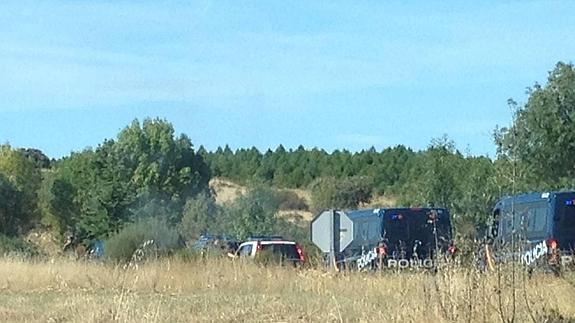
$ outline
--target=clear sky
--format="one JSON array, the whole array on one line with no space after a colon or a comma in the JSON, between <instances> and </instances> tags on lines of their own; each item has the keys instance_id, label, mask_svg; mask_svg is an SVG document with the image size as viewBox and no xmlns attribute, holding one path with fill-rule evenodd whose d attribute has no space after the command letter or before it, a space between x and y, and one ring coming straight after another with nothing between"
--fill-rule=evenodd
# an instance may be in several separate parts
<instances>
[{"instance_id":1,"label":"clear sky","mask_svg":"<svg viewBox=\"0 0 575 323\"><path fill-rule=\"evenodd\" d=\"M19 147L36 147L54 159L113 138L135 118L160 117L172 122L177 132L188 134L195 146L204 145L209 151L228 143L233 149L254 146L262 150L279 146L333 149L362 150L374 145L378 150L400 144L424 150L432 139L447 134L464 153L495 155L491 133L496 125L505 126L512 120L507 98L526 102L525 89L537 82L544 84L548 73L558 61L572 62L575 51L575 1L494 0L490 1L237 1L204 0L196 1L6 1L0 1L0 142Z\"/></svg>"}]
</instances>

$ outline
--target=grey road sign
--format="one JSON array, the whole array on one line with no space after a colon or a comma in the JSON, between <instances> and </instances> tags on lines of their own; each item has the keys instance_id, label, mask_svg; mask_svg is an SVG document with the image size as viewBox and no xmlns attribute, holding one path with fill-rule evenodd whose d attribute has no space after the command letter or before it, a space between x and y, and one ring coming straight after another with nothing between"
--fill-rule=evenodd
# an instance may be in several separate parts
<instances>
[{"instance_id":1,"label":"grey road sign","mask_svg":"<svg viewBox=\"0 0 575 323\"><path fill-rule=\"evenodd\" d=\"M341 252L352 243L354 231L353 230L353 221L345 214L347 213L340 211L328 210L321 213L314 218L311 223L311 239L317 247L324 252L330 252L333 243L336 252Z\"/></svg>"}]
</instances>

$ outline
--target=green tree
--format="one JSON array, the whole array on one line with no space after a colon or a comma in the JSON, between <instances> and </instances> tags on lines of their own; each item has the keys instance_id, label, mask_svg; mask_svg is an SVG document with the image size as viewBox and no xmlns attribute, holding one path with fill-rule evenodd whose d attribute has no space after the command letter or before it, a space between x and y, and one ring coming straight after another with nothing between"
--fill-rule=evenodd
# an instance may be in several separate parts
<instances>
[{"instance_id":1,"label":"green tree","mask_svg":"<svg viewBox=\"0 0 575 323\"><path fill-rule=\"evenodd\" d=\"M408 182L403 189L402 200L402 204L411 205L432 206L452 208L456 206L456 201L460 198L457 186L458 182L458 176L460 176L462 156L456 149L454 142L444 135L442 138L434 139L426 151L419 155L417 160L409 175Z\"/></svg>"},{"instance_id":2,"label":"green tree","mask_svg":"<svg viewBox=\"0 0 575 323\"><path fill-rule=\"evenodd\" d=\"M4 175L0 174L0 234L9 235L15 235L21 226L20 219L20 214L22 211L21 204L20 206L22 196L21 195L11 182L10 183Z\"/></svg>"},{"instance_id":3,"label":"green tree","mask_svg":"<svg viewBox=\"0 0 575 323\"><path fill-rule=\"evenodd\" d=\"M157 119L145 119L141 126L138 121L134 121L132 125L121 131L110 152L111 162L108 168L117 167L111 170L120 178L124 177L128 179L135 188L137 193L150 192L161 194L167 197L180 199L192 196L206 189L209 181L209 171L200 155L196 154L188 137L182 135L178 138L174 138L174 130L171 124L163 120Z\"/></svg>"},{"instance_id":4,"label":"green tree","mask_svg":"<svg viewBox=\"0 0 575 323\"><path fill-rule=\"evenodd\" d=\"M72 155L56 164L54 179L51 186L46 188L51 194L47 200L53 212L58 205L58 217L62 218L60 223L72 224L76 231L88 238L104 237L119 230L125 222L131 222L141 217L157 216L172 224L178 223L186 200L208 190L209 170L200 155L194 152L190 139L183 135L176 137L172 125L161 119L147 119L142 122L135 121L119 133L116 140L107 140L93 151L89 150Z\"/></svg>"},{"instance_id":5,"label":"green tree","mask_svg":"<svg viewBox=\"0 0 575 323\"><path fill-rule=\"evenodd\" d=\"M19 150L22 154L22 155L31 160L35 163L36 167L40 169L49 169L51 165L51 161L41 150L33 148L20 148Z\"/></svg>"},{"instance_id":6,"label":"green tree","mask_svg":"<svg viewBox=\"0 0 575 323\"><path fill-rule=\"evenodd\" d=\"M31 228L38 219L38 192L41 182L41 173L35 162L23 155L22 151L14 150L8 145L0 145L0 174L4 193L7 197L12 196L15 202L5 201L4 203L12 204L12 208L6 208L5 223L10 226L0 229L4 232L15 233L19 231L25 231Z\"/></svg>"},{"instance_id":7,"label":"green tree","mask_svg":"<svg viewBox=\"0 0 575 323\"><path fill-rule=\"evenodd\" d=\"M575 168L572 162L575 158L575 69L573 65L559 62L549 74L547 83L544 87L536 84L529 91L529 98L526 104L518 109L512 125L509 129L499 129L496 135L496 142L500 156L509 158L516 161L526 168L527 181L531 182L531 189L557 189L568 185L572 187L575 183L572 179L575 174ZM510 104L513 109L517 108L516 103L510 100Z\"/></svg>"},{"instance_id":8,"label":"green tree","mask_svg":"<svg viewBox=\"0 0 575 323\"><path fill-rule=\"evenodd\" d=\"M261 186L257 186L250 189L247 194L239 198L232 204L224 210L224 214L221 220L225 221L230 224L226 229L233 233L239 239L244 239L251 235L258 235L273 234L277 222L276 215L279 205L278 200L275 194L271 189Z\"/></svg>"},{"instance_id":9,"label":"green tree","mask_svg":"<svg viewBox=\"0 0 575 323\"><path fill-rule=\"evenodd\" d=\"M42 217L42 224L57 233L62 234L69 231L73 231L83 236L99 237L106 234L111 226L107 212L102 205L100 191L104 187L98 174L100 165L96 163L96 156L93 150L87 149L82 152L74 153L56 162L52 170L43 173L43 182L39 194ZM98 220L95 219L94 214L98 214Z\"/></svg>"},{"instance_id":10,"label":"green tree","mask_svg":"<svg viewBox=\"0 0 575 323\"><path fill-rule=\"evenodd\" d=\"M74 201L76 194L76 189L65 179L61 177L56 177L56 173L50 171L43 173L43 181L39 193L39 201L42 218L41 222L45 227L50 228L56 233L63 234L74 225L80 213L79 205Z\"/></svg>"},{"instance_id":11,"label":"green tree","mask_svg":"<svg viewBox=\"0 0 575 323\"><path fill-rule=\"evenodd\" d=\"M474 157L470 156L462 160L462 168L466 172L460 172L457 181L458 183L456 187L459 191L457 200L453 202L454 208L452 211L456 217L456 224L459 235L468 238L474 238L485 231L487 226L492 207L499 196L495 173L495 167L490 159L486 157Z\"/></svg>"},{"instance_id":12,"label":"green tree","mask_svg":"<svg viewBox=\"0 0 575 323\"><path fill-rule=\"evenodd\" d=\"M197 238L202 234L212 231L220 231L217 225L217 220L219 211L214 199L211 195L205 192L203 192L187 201L183 210L181 226L184 237L189 240Z\"/></svg>"}]
</instances>

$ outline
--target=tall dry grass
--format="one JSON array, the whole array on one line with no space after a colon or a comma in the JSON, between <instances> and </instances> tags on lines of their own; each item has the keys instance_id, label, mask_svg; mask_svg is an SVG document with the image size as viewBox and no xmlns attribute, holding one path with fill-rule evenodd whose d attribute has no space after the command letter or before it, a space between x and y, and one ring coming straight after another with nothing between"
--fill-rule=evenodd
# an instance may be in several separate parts
<instances>
[{"instance_id":1,"label":"tall dry grass","mask_svg":"<svg viewBox=\"0 0 575 323\"><path fill-rule=\"evenodd\" d=\"M540 273L526 281L525 288L510 286L508 277L496 273L482 274L472 270L447 268L435 274L406 272L401 274L390 272L362 273L336 273L315 269L300 269L273 267L261 267L252 263L232 262L227 259L187 262L167 259L128 269L118 266L88 262L50 261L36 261L4 258L0 260L0 321L77 322L206 322L210 321L289 322L297 321L314 322L382 321L421 322L495 322L511 319L513 293L516 299L515 322L524 322L575 317L575 289L570 278L558 278Z\"/></svg>"}]
</instances>

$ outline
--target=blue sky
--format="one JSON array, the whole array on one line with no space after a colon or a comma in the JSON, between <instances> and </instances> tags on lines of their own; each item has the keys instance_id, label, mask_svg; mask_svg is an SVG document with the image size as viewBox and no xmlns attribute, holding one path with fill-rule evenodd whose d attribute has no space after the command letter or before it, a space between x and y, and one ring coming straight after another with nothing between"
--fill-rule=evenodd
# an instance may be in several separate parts
<instances>
[{"instance_id":1,"label":"blue sky","mask_svg":"<svg viewBox=\"0 0 575 323\"><path fill-rule=\"evenodd\" d=\"M228 144L233 148L256 146L262 150L279 146L358 150L374 146L379 149L400 144L424 150L432 139L447 134L464 153L495 155L491 134L496 125L507 126L512 116L506 104L508 97L525 103L525 89L536 82L545 83L547 74L558 61L572 62L575 51L575 1L315 1L1 1L0 10L0 141L18 147L36 147L55 159L112 138L135 118L162 117L173 123L177 132L188 134L195 146L203 145L210 150Z\"/></svg>"}]
</instances>

